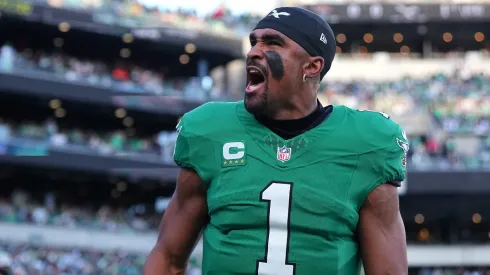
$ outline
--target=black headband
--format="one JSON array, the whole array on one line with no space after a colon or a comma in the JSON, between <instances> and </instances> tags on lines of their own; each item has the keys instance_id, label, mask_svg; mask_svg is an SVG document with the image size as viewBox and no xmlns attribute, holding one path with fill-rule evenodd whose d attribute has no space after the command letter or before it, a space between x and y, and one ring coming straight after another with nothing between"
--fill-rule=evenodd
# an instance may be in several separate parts
<instances>
[{"instance_id":1,"label":"black headband","mask_svg":"<svg viewBox=\"0 0 490 275\"><path fill-rule=\"evenodd\" d=\"M276 30L285 35L305 49L311 56L321 56L324 60L324 66L321 72L321 80L330 69L332 63L336 52L336 42L333 32L328 24L319 16L307 10L294 7L282 7L274 10L261 20L254 29L263 29L268 28Z\"/></svg>"}]
</instances>

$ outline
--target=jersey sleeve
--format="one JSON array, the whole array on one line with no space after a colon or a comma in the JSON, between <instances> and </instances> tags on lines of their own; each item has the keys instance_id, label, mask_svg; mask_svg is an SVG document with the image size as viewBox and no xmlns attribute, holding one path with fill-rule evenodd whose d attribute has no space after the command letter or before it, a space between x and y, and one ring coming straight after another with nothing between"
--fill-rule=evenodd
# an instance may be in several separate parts
<instances>
[{"instance_id":1,"label":"jersey sleeve","mask_svg":"<svg viewBox=\"0 0 490 275\"><path fill-rule=\"evenodd\" d=\"M404 179L405 181L406 173L407 153L409 149L408 141L404 130L400 126L396 125L397 126L387 146L384 150L383 154L385 155L383 160L380 164L381 168L380 175L382 175L380 182L384 183L388 182L396 184L398 186Z\"/></svg>"},{"instance_id":2,"label":"jersey sleeve","mask_svg":"<svg viewBox=\"0 0 490 275\"><path fill-rule=\"evenodd\" d=\"M188 123L185 114L180 121L176 128L177 134L177 138L174 151L174 161L179 167L192 169L198 174L203 182L207 184L211 181L215 166L216 161L215 158L214 145L211 139L208 138L204 135L197 133L198 125L191 125L194 123Z\"/></svg>"},{"instance_id":3,"label":"jersey sleeve","mask_svg":"<svg viewBox=\"0 0 490 275\"><path fill-rule=\"evenodd\" d=\"M358 168L357 179L364 183L360 196L362 203L372 191L380 185L385 183L389 183L399 187L401 182L405 180L406 174L407 153L409 149L408 141L404 131L396 122L390 121L383 124L384 128L373 141L373 149L366 152L360 155L358 161Z\"/></svg>"}]
</instances>

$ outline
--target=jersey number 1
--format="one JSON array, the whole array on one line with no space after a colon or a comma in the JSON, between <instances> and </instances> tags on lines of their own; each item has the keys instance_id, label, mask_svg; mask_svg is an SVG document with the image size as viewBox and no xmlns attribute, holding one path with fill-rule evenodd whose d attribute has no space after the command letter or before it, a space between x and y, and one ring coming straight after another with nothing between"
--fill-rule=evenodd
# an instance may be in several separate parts
<instances>
[{"instance_id":1,"label":"jersey number 1","mask_svg":"<svg viewBox=\"0 0 490 275\"><path fill-rule=\"evenodd\" d=\"M267 221L268 219L267 238L265 252L265 259L257 261L257 275L268 274L294 275L295 271L295 264L288 262L287 257L289 249L290 229L290 220L292 193L293 183L283 182L272 182L262 190L260 200L269 203Z\"/></svg>"}]
</instances>

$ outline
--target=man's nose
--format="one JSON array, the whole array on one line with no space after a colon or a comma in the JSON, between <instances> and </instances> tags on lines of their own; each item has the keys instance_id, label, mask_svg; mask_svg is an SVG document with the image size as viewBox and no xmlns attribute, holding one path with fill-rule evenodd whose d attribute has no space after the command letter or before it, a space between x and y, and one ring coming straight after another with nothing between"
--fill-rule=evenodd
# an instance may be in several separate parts
<instances>
[{"instance_id":1,"label":"man's nose","mask_svg":"<svg viewBox=\"0 0 490 275\"><path fill-rule=\"evenodd\" d=\"M256 59L262 59L264 56L264 51L261 49L259 44L253 46L250 50L247 55L247 58L251 60Z\"/></svg>"}]
</instances>

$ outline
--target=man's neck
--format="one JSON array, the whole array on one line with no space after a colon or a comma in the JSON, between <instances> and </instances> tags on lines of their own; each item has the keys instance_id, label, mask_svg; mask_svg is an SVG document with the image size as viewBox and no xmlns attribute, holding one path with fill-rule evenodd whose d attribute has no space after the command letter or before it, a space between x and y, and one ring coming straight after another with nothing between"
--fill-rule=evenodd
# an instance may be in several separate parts
<instances>
[{"instance_id":1,"label":"man's neck","mask_svg":"<svg viewBox=\"0 0 490 275\"><path fill-rule=\"evenodd\" d=\"M315 108L307 114L300 117L296 119L284 119L280 120L274 119L264 116L255 116L256 120L284 139L289 139L297 136L319 125L326 119L333 109L332 106L324 107L317 101Z\"/></svg>"},{"instance_id":2,"label":"man's neck","mask_svg":"<svg viewBox=\"0 0 490 275\"><path fill-rule=\"evenodd\" d=\"M295 120L303 118L309 115L317 109L319 103L318 99L305 101L306 100L297 99L299 100L291 100L292 103L277 109L273 114L266 115L269 119L276 120Z\"/></svg>"}]
</instances>

